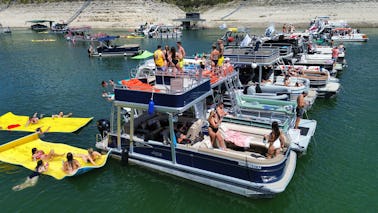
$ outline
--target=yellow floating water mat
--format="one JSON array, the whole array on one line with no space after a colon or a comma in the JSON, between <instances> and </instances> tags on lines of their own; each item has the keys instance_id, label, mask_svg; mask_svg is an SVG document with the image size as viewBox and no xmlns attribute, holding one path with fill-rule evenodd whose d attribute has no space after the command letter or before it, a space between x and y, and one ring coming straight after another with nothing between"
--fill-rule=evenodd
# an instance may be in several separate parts
<instances>
[{"instance_id":1,"label":"yellow floating water mat","mask_svg":"<svg viewBox=\"0 0 378 213\"><path fill-rule=\"evenodd\" d=\"M49 175L59 180L60 180L68 176L74 176L79 175L95 168L99 168L105 165L108 156L110 152L103 156L95 161L96 165L88 163L79 157L75 157L79 162L82 167L73 174L66 174L62 169L63 163L66 159L66 153L70 152L74 154L86 154L88 153L86 149L79 148L71 146L66 144L58 143L47 142L40 139L38 133L34 133L24 137L14 140L8 143L4 144L0 146L0 161L6 162L11 164L20 165L26 168L34 171L36 166L37 162L32 160L32 148L37 148L38 150L42 150L47 154L53 149L56 154L64 154L64 155L55 157L47 163L49 163L48 170L42 174Z\"/></svg>"},{"instance_id":2,"label":"yellow floating water mat","mask_svg":"<svg viewBox=\"0 0 378 213\"><path fill-rule=\"evenodd\" d=\"M30 124L26 126L27 120L28 122L29 117L27 116L16 115L11 112L8 112L1 116L0 117L0 130L16 131L20 131L35 132L38 127L41 127L44 132L50 126L49 132L74 132L78 130L88 124L94 117L86 118L78 118L76 117L60 118L44 117L39 119L38 123L34 124Z\"/></svg>"}]
</instances>

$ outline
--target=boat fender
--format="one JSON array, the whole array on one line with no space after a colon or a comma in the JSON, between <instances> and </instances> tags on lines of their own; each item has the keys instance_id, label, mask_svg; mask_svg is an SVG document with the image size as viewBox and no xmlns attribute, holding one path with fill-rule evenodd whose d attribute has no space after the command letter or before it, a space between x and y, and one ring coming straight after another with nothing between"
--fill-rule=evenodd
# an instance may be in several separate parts
<instances>
[{"instance_id":1,"label":"boat fender","mask_svg":"<svg viewBox=\"0 0 378 213\"><path fill-rule=\"evenodd\" d=\"M125 56L126 56L126 53L122 54Z\"/></svg>"},{"instance_id":2,"label":"boat fender","mask_svg":"<svg viewBox=\"0 0 378 213\"><path fill-rule=\"evenodd\" d=\"M243 94L248 94L248 90L249 86L246 86L243 91Z\"/></svg>"},{"instance_id":3,"label":"boat fender","mask_svg":"<svg viewBox=\"0 0 378 213\"><path fill-rule=\"evenodd\" d=\"M148 110L148 114L150 114L150 115L154 113L154 103L153 98L151 98L149 103Z\"/></svg>"},{"instance_id":4,"label":"boat fender","mask_svg":"<svg viewBox=\"0 0 378 213\"><path fill-rule=\"evenodd\" d=\"M258 93L262 93L262 91L260 85L261 84L256 84L255 88L255 92Z\"/></svg>"},{"instance_id":5,"label":"boat fender","mask_svg":"<svg viewBox=\"0 0 378 213\"><path fill-rule=\"evenodd\" d=\"M102 53L99 53L100 58L102 55Z\"/></svg>"},{"instance_id":6,"label":"boat fender","mask_svg":"<svg viewBox=\"0 0 378 213\"><path fill-rule=\"evenodd\" d=\"M124 148L123 150L122 148L121 158L121 162L122 166L126 166L128 165L128 161L129 157L128 150Z\"/></svg>"}]
</instances>

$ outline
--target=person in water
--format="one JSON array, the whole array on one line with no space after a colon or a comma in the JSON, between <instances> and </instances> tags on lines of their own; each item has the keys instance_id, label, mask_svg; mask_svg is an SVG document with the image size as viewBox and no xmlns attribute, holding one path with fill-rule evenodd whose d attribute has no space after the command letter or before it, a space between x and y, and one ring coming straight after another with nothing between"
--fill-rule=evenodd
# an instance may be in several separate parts
<instances>
[{"instance_id":1,"label":"person in water","mask_svg":"<svg viewBox=\"0 0 378 213\"><path fill-rule=\"evenodd\" d=\"M44 172L46 172L48 169L49 164L48 163L44 164L42 160L38 160L40 161L37 161L37 166L35 167L35 171L32 172L26 179L24 183L17 185L12 188L15 191L19 191L25 188L35 186L38 181L39 176Z\"/></svg>"},{"instance_id":2,"label":"person in water","mask_svg":"<svg viewBox=\"0 0 378 213\"><path fill-rule=\"evenodd\" d=\"M95 160L96 162L96 160L101 158L101 154L98 152L93 150L93 148L90 148L87 150L88 154L74 154L75 157L79 157L83 159L84 162L90 163L94 165L96 165Z\"/></svg>"},{"instance_id":3,"label":"person in water","mask_svg":"<svg viewBox=\"0 0 378 213\"><path fill-rule=\"evenodd\" d=\"M269 144L267 155L267 158L272 158L276 156L282 152L283 150L285 142L285 137L281 130L279 128L278 122L274 121L271 126L272 127L272 131L269 135L265 135L263 140L267 140Z\"/></svg>"},{"instance_id":4,"label":"person in water","mask_svg":"<svg viewBox=\"0 0 378 213\"><path fill-rule=\"evenodd\" d=\"M32 157L33 161L39 160L43 160L47 161L51 160L55 157L59 157L65 155L63 154L59 154L55 153L53 149L52 148L48 154L47 154L42 150L40 150L36 148L32 148Z\"/></svg>"},{"instance_id":5,"label":"person in water","mask_svg":"<svg viewBox=\"0 0 378 213\"><path fill-rule=\"evenodd\" d=\"M81 166L79 162L75 159L73 158L73 154L70 152L68 152L66 156L67 159L68 160L63 162L63 168L62 168L65 173L70 174L75 173Z\"/></svg>"}]
</instances>

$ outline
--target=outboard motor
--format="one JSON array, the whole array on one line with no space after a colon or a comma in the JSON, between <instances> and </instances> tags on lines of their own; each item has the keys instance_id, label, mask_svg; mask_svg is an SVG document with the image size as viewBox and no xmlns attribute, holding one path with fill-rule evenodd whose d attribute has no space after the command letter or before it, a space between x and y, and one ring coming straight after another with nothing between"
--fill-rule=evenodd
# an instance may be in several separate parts
<instances>
[{"instance_id":1,"label":"outboard motor","mask_svg":"<svg viewBox=\"0 0 378 213\"><path fill-rule=\"evenodd\" d=\"M98 120L96 124L97 124L97 128L103 138L110 130L110 121L105 119L101 119L99 120Z\"/></svg>"}]
</instances>

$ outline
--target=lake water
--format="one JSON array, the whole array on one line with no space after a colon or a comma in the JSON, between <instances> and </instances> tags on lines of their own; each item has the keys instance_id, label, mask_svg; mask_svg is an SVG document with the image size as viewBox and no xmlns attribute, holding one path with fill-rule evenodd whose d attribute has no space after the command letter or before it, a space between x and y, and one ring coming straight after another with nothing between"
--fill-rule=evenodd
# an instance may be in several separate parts
<instances>
[{"instance_id":1,"label":"lake water","mask_svg":"<svg viewBox=\"0 0 378 213\"><path fill-rule=\"evenodd\" d=\"M343 88L337 98L328 100L318 99L313 107L308 113L309 118L317 120L318 126L314 137L306 155L299 157L295 174L286 191L271 199L250 199L181 179L152 171L136 166L121 166L119 161L110 158L104 167L79 176L58 181L49 176L42 176L36 186L19 192L12 191L11 187L22 182L31 172L25 168L0 162L0 200L1 212L178 212L376 212L378 208L377 160L378 96L378 59L378 29L364 29L371 39L366 43L346 43L348 67L339 77ZM61 111L70 112L79 117L94 117L94 121L77 134L48 133L42 140L64 143L84 148L94 146L96 130L95 121L102 118L108 119L110 115L110 104L101 98L100 81L110 79L119 80L128 77L130 70L136 67L140 61L121 58L88 58L87 53L88 44L73 44L56 35L34 33L28 30L14 30L12 35L0 35L0 114L11 112L22 115L30 115L34 113L52 114ZM185 32L182 41L188 56L198 52L209 52L212 44L223 32L216 30ZM158 44L176 45L174 40L137 39L125 39L118 42L140 43L142 48L147 49L153 52ZM28 134L23 132L14 132L0 131L0 145ZM46 39L44 38L58 39L54 42L31 42L32 39ZM113 31L114 34L127 34Z\"/></svg>"}]
</instances>

